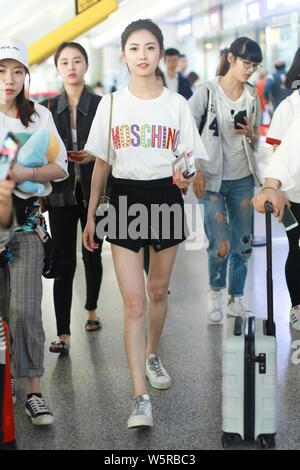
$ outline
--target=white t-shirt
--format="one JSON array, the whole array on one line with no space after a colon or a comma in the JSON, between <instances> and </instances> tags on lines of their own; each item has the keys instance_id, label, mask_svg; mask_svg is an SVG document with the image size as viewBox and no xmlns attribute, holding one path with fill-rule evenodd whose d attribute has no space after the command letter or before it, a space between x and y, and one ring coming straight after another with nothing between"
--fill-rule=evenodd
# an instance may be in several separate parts
<instances>
[{"instance_id":1,"label":"white t-shirt","mask_svg":"<svg viewBox=\"0 0 300 470\"><path fill-rule=\"evenodd\" d=\"M281 183L282 190L286 192L290 195L292 192L292 197L290 200L297 203L300 203L300 159L299 155L300 143L300 112L294 118L292 123L285 134L281 143L275 152L265 172L265 178L273 178L279 180Z\"/></svg>"},{"instance_id":2,"label":"white t-shirt","mask_svg":"<svg viewBox=\"0 0 300 470\"><path fill-rule=\"evenodd\" d=\"M272 117L272 120L266 138L266 142L272 145L279 145L281 142L287 130L291 125L296 114L300 113L300 95L299 90L295 90L292 94L282 101L276 109Z\"/></svg>"},{"instance_id":3,"label":"white t-shirt","mask_svg":"<svg viewBox=\"0 0 300 470\"><path fill-rule=\"evenodd\" d=\"M146 100L135 97L127 87L114 93L111 136L111 144L115 152L115 157L112 161L110 156L110 162L113 168L112 173L114 177L118 178L138 180L147 180L158 179L172 176L172 163L178 155L184 151L191 157L209 160L189 107L186 101L183 97L164 88L162 93L158 98ZM99 103L92 125L85 149L107 162L110 106L111 100L110 95L105 95Z\"/></svg>"},{"instance_id":4,"label":"white t-shirt","mask_svg":"<svg viewBox=\"0 0 300 470\"><path fill-rule=\"evenodd\" d=\"M178 74L177 72L174 78L171 78L169 77L167 71L164 76L166 83L167 88L171 91L177 93L178 91L179 81Z\"/></svg>"},{"instance_id":5,"label":"white t-shirt","mask_svg":"<svg viewBox=\"0 0 300 470\"><path fill-rule=\"evenodd\" d=\"M223 173L223 180L237 180L245 177L251 174L243 142L243 135L235 134L234 129L234 116L240 111L246 110L246 105L245 90L238 100L233 101L226 96L221 86L219 85L220 96L221 100L222 124L221 128L223 153L224 158Z\"/></svg>"},{"instance_id":6,"label":"white t-shirt","mask_svg":"<svg viewBox=\"0 0 300 470\"><path fill-rule=\"evenodd\" d=\"M268 131L266 139L266 142L272 145L280 145L287 131L290 127L294 120L296 115L300 115L300 95L299 90L295 90L292 94L282 101L276 109L273 115L269 130ZM285 192L286 197L291 201L296 202L300 202L299 197L299 193L293 189L289 189L291 190ZM300 160L300 154L299 156L299 162Z\"/></svg>"},{"instance_id":7,"label":"white t-shirt","mask_svg":"<svg viewBox=\"0 0 300 470\"><path fill-rule=\"evenodd\" d=\"M60 151L55 163L61 167L66 172L66 177L55 181L61 181L67 177L68 173L67 169L68 163L66 150L57 130L51 113L47 108L34 102L34 107L38 114L32 114L32 120L26 128L19 119L10 117L0 111L0 147L8 131L13 132L18 138L18 134L29 134L31 135L38 130L47 129L56 136L59 143ZM28 195L16 189L15 188L14 193L21 198L26 199L36 195L32 193ZM52 188L51 183L45 184L46 188L44 196L50 195Z\"/></svg>"}]
</instances>

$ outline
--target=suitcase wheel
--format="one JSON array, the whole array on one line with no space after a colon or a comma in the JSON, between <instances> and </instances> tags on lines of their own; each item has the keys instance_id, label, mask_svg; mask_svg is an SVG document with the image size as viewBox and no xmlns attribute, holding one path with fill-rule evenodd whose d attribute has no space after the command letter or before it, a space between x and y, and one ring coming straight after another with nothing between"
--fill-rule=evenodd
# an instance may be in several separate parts
<instances>
[{"instance_id":1,"label":"suitcase wheel","mask_svg":"<svg viewBox=\"0 0 300 470\"><path fill-rule=\"evenodd\" d=\"M228 448L241 442L241 438L238 434L228 433L222 433L221 441L224 449Z\"/></svg>"},{"instance_id":2,"label":"suitcase wheel","mask_svg":"<svg viewBox=\"0 0 300 470\"><path fill-rule=\"evenodd\" d=\"M271 434L267 435L263 435L259 436L259 442L262 449L274 448L276 445L275 439L275 435Z\"/></svg>"}]
</instances>

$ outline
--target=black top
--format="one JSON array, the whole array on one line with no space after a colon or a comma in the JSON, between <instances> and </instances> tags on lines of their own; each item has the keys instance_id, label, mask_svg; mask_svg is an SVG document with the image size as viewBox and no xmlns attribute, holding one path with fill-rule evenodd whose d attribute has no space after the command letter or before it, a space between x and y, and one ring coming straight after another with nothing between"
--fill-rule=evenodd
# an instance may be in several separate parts
<instances>
[{"instance_id":1,"label":"black top","mask_svg":"<svg viewBox=\"0 0 300 470\"><path fill-rule=\"evenodd\" d=\"M90 93L85 86L82 92L77 108L77 120L76 124L77 134L77 142L78 150L84 149L89 133L94 116L101 98L100 96ZM73 150L73 142L71 130L71 125L70 110L65 90L61 95L42 102L41 104L47 107L52 113L56 127L64 143L67 150ZM76 181L74 163L69 161L68 166L69 178L61 182L52 182L52 192L45 200L46 207L55 207L72 206L76 205L75 189ZM94 161L84 165L79 165L80 171L82 191L86 206L89 200L91 180L94 166Z\"/></svg>"},{"instance_id":2,"label":"black top","mask_svg":"<svg viewBox=\"0 0 300 470\"><path fill-rule=\"evenodd\" d=\"M178 93L185 97L188 100L193 94L189 82L184 76L179 73L178 76Z\"/></svg>"},{"instance_id":3,"label":"black top","mask_svg":"<svg viewBox=\"0 0 300 470\"><path fill-rule=\"evenodd\" d=\"M181 74L178 71L178 86L177 93L178 93L188 100L193 94L193 93L188 80ZM164 82L167 83L167 82L164 75ZM166 87L168 86L166 85L165 85Z\"/></svg>"}]
</instances>

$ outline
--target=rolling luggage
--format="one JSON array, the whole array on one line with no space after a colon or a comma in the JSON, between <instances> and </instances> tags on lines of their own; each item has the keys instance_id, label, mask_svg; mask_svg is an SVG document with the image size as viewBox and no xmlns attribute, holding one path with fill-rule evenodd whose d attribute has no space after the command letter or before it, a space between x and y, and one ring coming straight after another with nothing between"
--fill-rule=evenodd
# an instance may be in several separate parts
<instances>
[{"instance_id":1,"label":"rolling luggage","mask_svg":"<svg viewBox=\"0 0 300 470\"><path fill-rule=\"evenodd\" d=\"M0 316L0 450L11 450L16 449L14 417L12 397L11 380L10 358L8 329L5 323Z\"/></svg>"},{"instance_id":2,"label":"rolling luggage","mask_svg":"<svg viewBox=\"0 0 300 470\"><path fill-rule=\"evenodd\" d=\"M271 217L272 207L267 204L266 221L267 281L267 320L251 316L231 318L226 319L226 330L223 342L222 387L222 441L224 448L234 445L238 440L251 441L258 441L262 448L275 448L276 420L276 382L277 374L275 324L273 318L273 296L272 263Z\"/></svg>"}]
</instances>

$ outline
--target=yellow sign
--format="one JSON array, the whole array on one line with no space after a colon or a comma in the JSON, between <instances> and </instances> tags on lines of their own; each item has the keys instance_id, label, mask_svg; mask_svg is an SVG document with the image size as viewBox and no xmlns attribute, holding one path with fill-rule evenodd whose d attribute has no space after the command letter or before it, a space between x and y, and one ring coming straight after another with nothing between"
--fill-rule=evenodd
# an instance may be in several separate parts
<instances>
[{"instance_id":1,"label":"yellow sign","mask_svg":"<svg viewBox=\"0 0 300 470\"><path fill-rule=\"evenodd\" d=\"M54 53L58 46L65 41L71 41L84 33L106 19L110 14L118 9L118 4L116 0L98 0L92 5L80 14L75 16L69 21L45 36L33 44L30 45L29 50L29 65L39 63Z\"/></svg>"},{"instance_id":2,"label":"yellow sign","mask_svg":"<svg viewBox=\"0 0 300 470\"><path fill-rule=\"evenodd\" d=\"M75 0L75 3L76 15L81 13L98 2L102 0Z\"/></svg>"}]
</instances>

